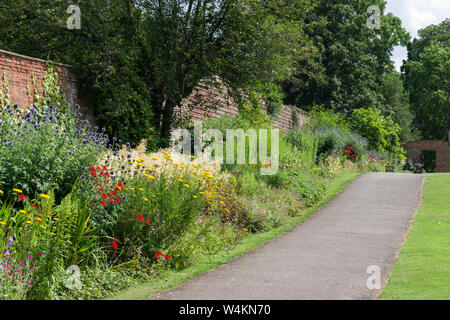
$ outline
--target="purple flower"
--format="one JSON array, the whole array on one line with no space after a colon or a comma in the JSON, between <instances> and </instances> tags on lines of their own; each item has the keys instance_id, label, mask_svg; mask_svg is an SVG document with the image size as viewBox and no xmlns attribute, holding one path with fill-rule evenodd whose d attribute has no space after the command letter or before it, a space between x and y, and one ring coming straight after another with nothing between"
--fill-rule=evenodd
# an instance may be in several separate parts
<instances>
[{"instance_id":1,"label":"purple flower","mask_svg":"<svg viewBox=\"0 0 450 320\"><path fill-rule=\"evenodd\" d=\"M10 236L9 241L6 245L5 247L8 248L12 245L13 241L14 240L12 236Z\"/></svg>"}]
</instances>

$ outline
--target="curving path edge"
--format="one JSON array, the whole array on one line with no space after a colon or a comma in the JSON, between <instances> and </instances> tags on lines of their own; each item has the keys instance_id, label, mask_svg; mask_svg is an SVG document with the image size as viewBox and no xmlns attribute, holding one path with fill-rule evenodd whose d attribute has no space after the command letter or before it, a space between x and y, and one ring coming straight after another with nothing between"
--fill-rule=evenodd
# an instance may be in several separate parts
<instances>
[{"instance_id":1,"label":"curving path edge","mask_svg":"<svg viewBox=\"0 0 450 320\"><path fill-rule=\"evenodd\" d=\"M317 299L321 300L338 299L376 299L387 282L413 219L422 199L424 176L420 175L389 173L368 173L356 179L345 188L343 192L294 229L223 265L210 272L201 275L175 288L156 295L153 299L198 300L297 300ZM367 268L372 265L379 266L381 273L381 289L367 289L367 281L371 274L367 273Z\"/></svg>"}]
</instances>

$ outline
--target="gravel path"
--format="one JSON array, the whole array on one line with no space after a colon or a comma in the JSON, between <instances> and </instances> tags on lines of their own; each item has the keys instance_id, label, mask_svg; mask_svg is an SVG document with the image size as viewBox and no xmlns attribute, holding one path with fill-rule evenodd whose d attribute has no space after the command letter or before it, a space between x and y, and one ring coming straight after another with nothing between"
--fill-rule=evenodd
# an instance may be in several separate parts
<instances>
[{"instance_id":1,"label":"gravel path","mask_svg":"<svg viewBox=\"0 0 450 320\"><path fill-rule=\"evenodd\" d=\"M385 285L421 200L424 176L420 175L385 173L369 173L358 178L346 187L344 191L306 221L288 232L208 273L203 274L174 289L161 293L153 298L160 299L191 300L275 300L328 299L376 299L381 291L367 288L367 281L371 274L367 273L367 268L372 265L380 266L381 274L381 287Z\"/></svg>"}]
</instances>

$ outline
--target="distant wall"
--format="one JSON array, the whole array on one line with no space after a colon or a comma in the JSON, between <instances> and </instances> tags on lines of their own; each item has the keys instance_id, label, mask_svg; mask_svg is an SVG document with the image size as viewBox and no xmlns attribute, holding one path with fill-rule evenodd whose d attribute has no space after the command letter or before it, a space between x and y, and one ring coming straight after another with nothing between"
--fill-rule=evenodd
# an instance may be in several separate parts
<instances>
[{"instance_id":1,"label":"distant wall","mask_svg":"<svg viewBox=\"0 0 450 320\"><path fill-rule=\"evenodd\" d=\"M407 152L407 156L408 160L418 161L421 160L422 151L436 151L436 172L450 172L450 142L446 141L415 141L406 143L405 148Z\"/></svg>"},{"instance_id":2,"label":"distant wall","mask_svg":"<svg viewBox=\"0 0 450 320\"><path fill-rule=\"evenodd\" d=\"M30 57L2 50L0 50L0 80L2 80L5 74L8 78L9 82L10 100L12 104L17 104L21 107L25 108L33 104L33 100L32 92L33 86L33 75L37 78L39 88L42 82L47 62L44 60ZM224 115L234 117L238 112L238 105L230 96L226 87L222 85L213 85L202 82L190 96L184 100L182 107L177 109L178 114L187 115L190 120L198 120L210 117L219 117ZM55 70L58 74L59 78L59 84L65 93L67 101L72 104L81 104L81 111L91 122L95 122L91 109L78 94L78 87L75 77L71 74L69 65L57 63L53 63ZM274 125L281 130L288 131L295 126L303 127L308 117L305 113L295 107L283 105L279 111L274 121ZM4 82L0 81L0 87Z\"/></svg>"},{"instance_id":3,"label":"distant wall","mask_svg":"<svg viewBox=\"0 0 450 320\"><path fill-rule=\"evenodd\" d=\"M239 109L238 105L229 94L227 86L208 83L201 83L193 92L192 94L183 101L181 108L177 108L176 112L194 121L212 117L217 118L223 116L228 116L233 117L238 113ZM299 127L303 127L308 118L307 114L303 112L299 109L293 106L283 105L280 109L274 120L274 126L284 131L288 131L297 125Z\"/></svg>"}]
</instances>

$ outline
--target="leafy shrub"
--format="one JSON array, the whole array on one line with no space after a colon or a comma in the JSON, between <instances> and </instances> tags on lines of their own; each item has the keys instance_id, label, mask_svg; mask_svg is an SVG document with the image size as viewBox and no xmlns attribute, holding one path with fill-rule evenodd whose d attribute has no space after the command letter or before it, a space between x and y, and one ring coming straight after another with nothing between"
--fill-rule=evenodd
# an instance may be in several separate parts
<instances>
[{"instance_id":1,"label":"leafy shrub","mask_svg":"<svg viewBox=\"0 0 450 320\"><path fill-rule=\"evenodd\" d=\"M348 131L350 128L348 123L346 119L338 113L331 110L326 109L322 106L315 106L309 113L310 117L309 118L308 123L311 129L315 130L320 128L327 129L333 128L345 131Z\"/></svg>"},{"instance_id":2,"label":"leafy shrub","mask_svg":"<svg viewBox=\"0 0 450 320\"><path fill-rule=\"evenodd\" d=\"M58 110L51 105L42 109L31 108L28 112L22 110L15 104L13 108L8 106L0 111L0 136L2 140L0 144L0 186L8 195L12 196L12 188L19 188L29 195L44 193L54 189L57 201L71 191L74 183L82 171L82 167L90 164L99 156L106 146L108 137L104 134L93 132L87 121L83 121L78 118L77 109L66 106L65 110Z\"/></svg>"},{"instance_id":3,"label":"leafy shrub","mask_svg":"<svg viewBox=\"0 0 450 320\"><path fill-rule=\"evenodd\" d=\"M332 129L323 129L321 128L314 131L314 135L318 138L318 158L323 159L331 155L341 155L345 147L351 146L355 149L357 157L356 160L359 160L362 155L366 152L367 140L348 130Z\"/></svg>"},{"instance_id":4,"label":"leafy shrub","mask_svg":"<svg viewBox=\"0 0 450 320\"><path fill-rule=\"evenodd\" d=\"M139 159L135 162L130 160L133 171L132 177L124 180L120 178L121 172L109 172L106 166L89 167L90 172L82 182L88 196L88 202L95 212L91 219L94 227L99 229L101 235L110 239L104 246L109 246L114 264L127 261L136 258L143 262L153 260L156 253L170 246L170 244L187 230L202 207L203 202L202 179L188 170L184 166L168 165L158 175L140 165L143 159ZM203 179L209 179L204 175Z\"/></svg>"},{"instance_id":5,"label":"leafy shrub","mask_svg":"<svg viewBox=\"0 0 450 320\"><path fill-rule=\"evenodd\" d=\"M384 151L388 151L394 159L404 159L404 150L400 142L399 135L401 130L398 124L394 123L390 116L383 116L380 110L373 108L366 109L363 108L359 109L355 109L350 120L353 130L369 140L368 148L383 152Z\"/></svg>"},{"instance_id":6,"label":"leafy shrub","mask_svg":"<svg viewBox=\"0 0 450 320\"><path fill-rule=\"evenodd\" d=\"M246 218L246 228L251 232L265 232L277 227L286 222L290 217L294 217L301 214L305 204L300 199L297 193L290 190L278 190L274 192L270 190L266 190L250 199L245 199L245 204L249 209Z\"/></svg>"},{"instance_id":7,"label":"leafy shrub","mask_svg":"<svg viewBox=\"0 0 450 320\"><path fill-rule=\"evenodd\" d=\"M236 178L232 177L227 178L217 179L209 179L206 183L205 191L206 211L205 209L206 214L220 217L223 223L230 223L236 225L241 228L245 225L245 221L246 209L242 200L235 192L238 186Z\"/></svg>"},{"instance_id":8,"label":"leafy shrub","mask_svg":"<svg viewBox=\"0 0 450 320\"><path fill-rule=\"evenodd\" d=\"M313 205L320 201L322 197L326 190L326 186L323 180L317 176L313 176L300 171L285 172L285 180L286 182L285 187L290 190L292 190L299 194L300 198L309 206Z\"/></svg>"}]
</instances>

